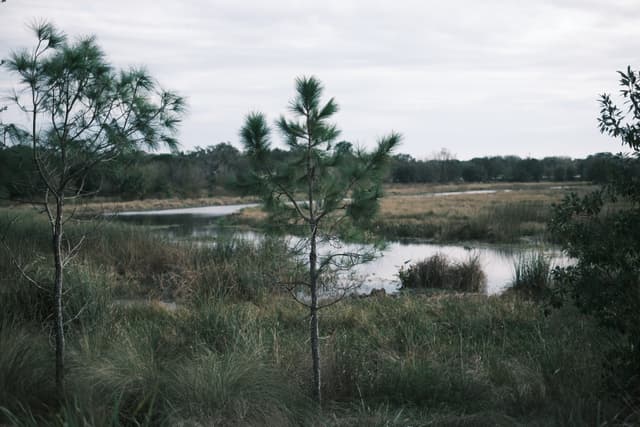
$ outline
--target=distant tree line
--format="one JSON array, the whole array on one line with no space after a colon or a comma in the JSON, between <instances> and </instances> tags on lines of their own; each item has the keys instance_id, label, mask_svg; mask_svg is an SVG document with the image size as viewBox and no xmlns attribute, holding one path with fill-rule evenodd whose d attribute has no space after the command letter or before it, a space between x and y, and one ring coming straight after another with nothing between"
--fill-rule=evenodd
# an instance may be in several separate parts
<instances>
[{"instance_id":1,"label":"distant tree line","mask_svg":"<svg viewBox=\"0 0 640 427\"><path fill-rule=\"evenodd\" d=\"M191 197L240 193L247 178L249 161L246 154L229 143L225 142L203 148L198 147L192 151L158 154L136 151L124 153L114 160L97 166L86 179L85 187L87 191L97 191L102 196L130 199L173 197ZM605 184L622 164L622 157L609 153L598 153L583 159L572 159L567 157L523 158L516 156L497 156L458 160L449 155L436 155L432 159L418 160L407 154L400 154L393 156L390 170L385 180L389 183L437 183L482 182L574 181L579 180ZM33 169L33 160L30 146L0 144L0 199L26 199L40 191L37 175ZM355 154L351 144L343 141L337 144L337 148L347 159ZM286 160L287 152L276 148L273 152L274 157Z\"/></svg>"},{"instance_id":2,"label":"distant tree line","mask_svg":"<svg viewBox=\"0 0 640 427\"><path fill-rule=\"evenodd\" d=\"M478 157L464 161L453 158L438 158L423 160L417 160L406 154L396 155L388 181L398 183L441 183L464 182L521 182L544 181L567 181L582 180L600 183L607 182L612 173L620 166L621 157L608 153L598 153L583 159L572 159L568 157L546 157L542 159L528 158L521 158L517 156L504 156Z\"/></svg>"}]
</instances>

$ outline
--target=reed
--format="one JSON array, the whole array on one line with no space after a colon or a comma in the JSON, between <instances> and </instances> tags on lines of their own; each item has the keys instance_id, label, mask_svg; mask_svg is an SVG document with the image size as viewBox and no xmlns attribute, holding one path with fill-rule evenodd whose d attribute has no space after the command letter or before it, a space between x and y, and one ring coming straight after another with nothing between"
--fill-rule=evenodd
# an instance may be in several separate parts
<instances>
[{"instance_id":1,"label":"reed","mask_svg":"<svg viewBox=\"0 0 640 427\"><path fill-rule=\"evenodd\" d=\"M514 276L509 290L530 298L541 299L548 295L551 290L552 284L552 280L551 263L548 256L541 252L534 252L521 255L515 263L514 268Z\"/></svg>"},{"instance_id":2,"label":"reed","mask_svg":"<svg viewBox=\"0 0 640 427\"><path fill-rule=\"evenodd\" d=\"M464 292L483 292L486 286L486 276L483 271L478 257L472 255L466 261L458 262L452 262L444 254L436 254L429 258L418 262L400 270L399 277L403 287L408 288L444 289Z\"/></svg>"}]
</instances>

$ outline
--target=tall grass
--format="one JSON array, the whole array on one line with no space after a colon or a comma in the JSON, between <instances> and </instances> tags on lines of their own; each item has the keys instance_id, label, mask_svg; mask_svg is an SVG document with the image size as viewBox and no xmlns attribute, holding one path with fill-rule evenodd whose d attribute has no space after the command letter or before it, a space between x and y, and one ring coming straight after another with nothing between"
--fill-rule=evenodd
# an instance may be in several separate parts
<instances>
[{"instance_id":1,"label":"tall grass","mask_svg":"<svg viewBox=\"0 0 640 427\"><path fill-rule=\"evenodd\" d=\"M551 263L550 258L541 252L525 253L519 256L514 265L514 276L510 288L513 291L525 296L533 298L540 299L548 295L550 291L552 284Z\"/></svg>"},{"instance_id":2,"label":"tall grass","mask_svg":"<svg viewBox=\"0 0 640 427\"><path fill-rule=\"evenodd\" d=\"M513 242L522 237L537 237L541 239L546 238L546 225L551 216L550 203L546 201L538 200L527 200L513 203L497 204L492 205L484 210L484 212L480 215L479 222L484 222L492 241L500 241Z\"/></svg>"},{"instance_id":3,"label":"tall grass","mask_svg":"<svg viewBox=\"0 0 640 427\"><path fill-rule=\"evenodd\" d=\"M336 329L323 352L333 359L330 368L336 371L335 376L343 379L332 392L344 402L360 402L375 413L383 404L395 408L431 408L430 414L419 414L417 425L437 424L446 421L452 425L580 425L584 422L613 416L615 406L601 391L601 367L608 341L596 326L577 317L572 308L545 317L536 305L523 300L506 297L442 297L435 299L420 295L378 300L365 300L347 309L336 308L336 316L351 328ZM390 411L387 420L392 420L397 413Z\"/></svg>"},{"instance_id":4,"label":"tall grass","mask_svg":"<svg viewBox=\"0 0 640 427\"><path fill-rule=\"evenodd\" d=\"M0 423L29 426L204 425L576 425L614 423L623 403L603 393L603 360L617 338L569 306L545 316L537 302L511 296L493 297L476 294L401 295L393 298L350 298L321 312L324 395L329 398L321 411L309 402L308 311L272 288L273 276L290 273L276 241L255 248L234 241L207 247L170 243L125 226L107 225L87 241L84 252L67 269L69 320L75 311L81 314L68 324L67 395L64 403L53 398L53 355L47 323L47 295L24 282L9 263L0 257L0 279L2 306L0 328L0 408ZM14 254L24 260L35 255L46 258L47 240L14 230L9 242ZM123 296L165 295L153 287L160 286L180 300L177 310L169 311L158 305L121 305L114 300ZM31 270L47 280L49 263L38 261ZM42 225L36 216L30 224L26 218L21 230L35 230ZM446 271L438 276L442 283L449 283ZM477 282L478 265L470 269Z\"/></svg>"},{"instance_id":5,"label":"tall grass","mask_svg":"<svg viewBox=\"0 0 640 427\"><path fill-rule=\"evenodd\" d=\"M470 256L466 261L458 262L452 262L444 254L436 254L429 258L411 265L407 268L402 268L399 273L399 277L404 288L420 288L443 289L466 292L483 292L486 286L486 276L484 273L478 256Z\"/></svg>"},{"instance_id":6,"label":"tall grass","mask_svg":"<svg viewBox=\"0 0 640 427\"><path fill-rule=\"evenodd\" d=\"M0 325L0 406L15 412L22 412L26 409L37 412L44 412L58 404L55 394L55 385L52 373L53 365L53 353L45 337L32 325L27 325L4 321Z\"/></svg>"},{"instance_id":7,"label":"tall grass","mask_svg":"<svg viewBox=\"0 0 640 427\"><path fill-rule=\"evenodd\" d=\"M323 363L326 396L331 396L324 414L318 414L306 397L308 364L304 309L279 296L266 305L224 303L211 307L210 313L181 309L173 313L152 307L116 307L109 323L91 333L72 333L68 379L69 401L59 409L41 406L46 394L33 394L43 379L52 386L51 377L47 377L47 353L34 351L24 362L1 363L0 371L21 373L4 386L17 400L9 407L21 421L38 420L30 425L72 425L86 419L89 425L298 425L317 423L321 425L356 425L369 419L372 425L396 425L437 423L493 425L494 421L543 425L568 425L570 419L584 421L615 416L615 406L600 393L601 365L607 345L600 330L574 312L566 310L545 318L535 304L518 299L488 297L436 298L416 295L382 299L353 299L330 308L324 315ZM38 336L28 334L22 347L9 343L21 355ZM16 384L27 384L21 390Z\"/></svg>"},{"instance_id":8,"label":"tall grass","mask_svg":"<svg viewBox=\"0 0 640 427\"><path fill-rule=\"evenodd\" d=\"M55 396L51 358L52 354L45 337L30 333L20 333L15 325L6 325L0 332L0 343L5 350L0 355L0 406L5 409L4 419L18 425L262 425L310 425L316 418L315 407L294 379L282 375L265 351L258 328L250 330L234 316L234 306L226 306L217 319L195 317L189 312L170 313L155 307L115 308L111 313L110 322L90 332L77 331L69 336L68 345L67 399L59 406Z\"/></svg>"},{"instance_id":9,"label":"tall grass","mask_svg":"<svg viewBox=\"0 0 640 427\"><path fill-rule=\"evenodd\" d=\"M196 420L211 425L264 425L293 426L309 424L314 420L312 403L293 383L289 383L276 368L261 361L261 355L248 353L229 353L222 356L208 350L187 363L177 367L171 373L166 384L165 398L174 409L170 415L181 420Z\"/></svg>"},{"instance_id":10,"label":"tall grass","mask_svg":"<svg viewBox=\"0 0 640 427\"><path fill-rule=\"evenodd\" d=\"M206 246L187 243L175 244L140 227L118 223L87 221L67 224L65 235L71 246L84 239L78 256L67 270L69 276L89 276L98 281L108 281L111 293L118 298L139 298L169 300L210 297L219 298L257 299L274 291L277 283L285 281L293 262L284 243L278 238L268 238L258 243L232 239L224 239ZM11 249L11 254L0 246L0 269L7 274L0 278L0 290L23 288L26 294L13 293L12 298L23 298L19 305L37 307L39 303L28 299L35 296L46 299L47 289L42 295L26 290L29 286L14 265L13 259L43 284L45 289L52 276L49 230L43 217L30 210L0 211L0 236ZM68 281L73 287L74 277L69 277Z\"/></svg>"}]
</instances>

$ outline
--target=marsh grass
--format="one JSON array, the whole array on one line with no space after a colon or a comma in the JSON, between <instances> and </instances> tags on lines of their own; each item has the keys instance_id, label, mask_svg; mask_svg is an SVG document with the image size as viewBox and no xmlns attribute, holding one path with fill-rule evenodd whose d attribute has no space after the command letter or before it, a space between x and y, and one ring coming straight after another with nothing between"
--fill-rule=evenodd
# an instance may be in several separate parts
<instances>
[{"instance_id":1,"label":"marsh grass","mask_svg":"<svg viewBox=\"0 0 640 427\"><path fill-rule=\"evenodd\" d=\"M535 304L513 298L412 295L395 298L349 300L325 312L323 348L326 396L332 396L325 411L319 414L308 398L306 331L303 309L284 297L275 297L267 304L217 302L206 315L204 300L201 308L170 312L154 307L110 308L111 321L89 333L79 330L70 336L69 392L72 397L61 409L39 404L44 397L32 393L38 381L47 380L47 352L34 347L24 363L2 363L0 371L21 373L5 385L22 407L12 404L10 410L22 420L37 419L32 425L62 425L62 421L88 420L89 425L264 425L361 425L361 420L370 420L373 425L394 425L448 422L461 425L497 420L544 425L568 425L562 419L586 420L612 416L615 406L600 394L601 364L607 342L596 326L567 310L546 318ZM9 343L20 355L38 339L46 347L45 338L27 334L22 347ZM8 335L14 336L15 325L7 325ZM14 382L19 380L27 386L21 390Z\"/></svg>"},{"instance_id":2,"label":"marsh grass","mask_svg":"<svg viewBox=\"0 0 640 427\"><path fill-rule=\"evenodd\" d=\"M488 182L444 184L425 183L423 184L388 184L384 186L385 194L392 196L403 195L429 195L435 193L445 193L484 190L507 191L544 191L565 189L578 190L590 186L589 183L576 181L571 183L563 182Z\"/></svg>"},{"instance_id":3,"label":"marsh grass","mask_svg":"<svg viewBox=\"0 0 640 427\"><path fill-rule=\"evenodd\" d=\"M256 299L278 290L275 284L285 281L293 264L286 245L280 238L267 238L257 244L231 238L218 240L208 245L199 245L189 242L176 244L142 227L106 221L81 221L68 223L66 236L72 245L84 237L81 251L68 270L70 283L81 282L98 283L93 288L102 290L104 282L109 282L109 292L116 298L133 299L184 300L209 296L243 299ZM12 258L31 275L43 282L44 288L51 275L51 264L49 230L43 217L30 209L0 211L0 235L11 249L11 256L0 246L0 268L8 273L0 278L0 296L5 289L21 288L25 292L12 293L11 299L26 298L19 304L35 307L48 305L27 298L34 297L46 300L48 292L32 292L13 264Z\"/></svg>"},{"instance_id":4,"label":"marsh grass","mask_svg":"<svg viewBox=\"0 0 640 427\"><path fill-rule=\"evenodd\" d=\"M5 411L5 419L19 425L261 425L310 425L316 418L315 407L295 381L280 372L262 344L259 331L251 321L243 322L252 314L241 306L218 304L219 314L215 317L196 316L190 311L169 312L155 307L113 307L107 311L111 321L89 332L78 328L69 331L68 346L67 399L61 403L52 398L55 389L48 360L53 354L44 337L34 333L18 333L21 329L14 324L4 325L0 331L0 343L12 351L0 353L0 405Z\"/></svg>"},{"instance_id":5,"label":"marsh grass","mask_svg":"<svg viewBox=\"0 0 640 427\"><path fill-rule=\"evenodd\" d=\"M18 412L31 411L41 412L53 407L57 404L54 379L51 373L52 364L50 359L51 355L47 340L34 325L20 324L16 322L5 321L0 324L0 406L10 411Z\"/></svg>"},{"instance_id":6,"label":"marsh grass","mask_svg":"<svg viewBox=\"0 0 640 427\"><path fill-rule=\"evenodd\" d=\"M510 243L524 239L547 239L546 224L550 218L552 204L560 201L567 190L548 184L509 186L495 184L480 186L470 186L467 190L496 190L493 194L453 194L441 197L434 197L429 195L430 188L421 189L415 186L392 188L382 200L379 218L372 225L372 230L388 238L421 238L445 242L467 240ZM448 187L434 189L442 191L459 191L465 188ZM581 185L572 189L585 192L588 186Z\"/></svg>"},{"instance_id":7,"label":"marsh grass","mask_svg":"<svg viewBox=\"0 0 640 427\"><path fill-rule=\"evenodd\" d=\"M443 289L465 292L483 292L486 286L486 276L483 270L478 256L471 255L467 260L459 262L452 261L443 254L436 254L431 257L402 268L399 272L399 278L404 288Z\"/></svg>"},{"instance_id":8,"label":"marsh grass","mask_svg":"<svg viewBox=\"0 0 640 427\"><path fill-rule=\"evenodd\" d=\"M292 426L310 424L313 420L313 404L296 388L294 383L289 383L273 365L262 363L260 354L243 353L229 353L221 355L206 350L192 361L176 368L171 374L167 384L166 397L176 409L170 416L184 420L206 420L205 423L213 425L228 425L232 424Z\"/></svg>"},{"instance_id":9,"label":"marsh grass","mask_svg":"<svg viewBox=\"0 0 640 427\"><path fill-rule=\"evenodd\" d=\"M127 226L108 224L86 242L85 250L68 268L69 307L76 311L90 303L78 318L67 324L67 393L65 403L53 399L53 354L46 322L47 299L21 279L9 262L0 258L1 277L0 372L0 423L29 426L204 425L310 425L319 426L378 425L576 425L613 423L623 404L603 392L604 358L617 339L569 306L545 316L538 303L510 295L499 297L457 293L419 294L374 298L350 298L321 312L324 395L330 397L321 411L310 402L307 310L272 288L273 274L287 274L276 241L255 250L232 241L208 248L172 243ZM39 236L43 220L24 216L22 228L12 228L7 242L21 260L38 259L32 270L47 277L47 239ZM132 296L165 295L153 286L162 286L182 299L173 312L158 305L117 305L113 301L126 292Z\"/></svg>"},{"instance_id":10,"label":"marsh grass","mask_svg":"<svg viewBox=\"0 0 640 427\"><path fill-rule=\"evenodd\" d=\"M424 212L419 212L416 206L411 213L401 213L395 210L384 211L373 227L376 232L391 238L423 238L441 241L461 241L516 242L524 238L546 239L546 224L550 217L550 207L553 200L490 200L494 198L503 199L494 195L475 195L471 196L446 196L446 204L441 201L431 201L437 205L429 207L424 206ZM423 205L429 205L426 200Z\"/></svg>"},{"instance_id":11,"label":"marsh grass","mask_svg":"<svg viewBox=\"0 0 640 427\"><path fill-rule=\"evenodd\" d=\"M493 420L500 421L499 425L518 423L541 425L566 425L569 418L582 421L612 415L610 403L600 394L602 377L588 370L594 368L599 371L607 342L599 329L590 323L582 323L571 310L545 317L536 305L519 299L480 296L470 297L441 296L436 298L414 295L373 301L364 301L334 314L350 323L361 314L365 321L341 330L334 322L336 337L327 343L324 354L332 355L334 376L342 378L344 382L334 382L334 395L346 402L361 401L368 411L376 413L378 408L432 408L429 414L416 419L437 424L442 420L448 420L454 425L493 425ZM386 411L374 418L391 420L398 412Z\"/></svg>"},{"instance_id":12,"label":"marsh grass","mask_svg":"<svg viewBox=\"0 0 640 427\"><path fill-rule=\"evenodd\" d=\"M523 240L548 240L546 225L550 218L552 204L560 202L567 191L587 192L591 187L583 183L575 183L570 186L564 186L557 183L488 183L482 184L430 185L385 185L385 195L381 200L379 213L367 227L367 231L391 239L426 239L443 242L466 241L482 241L496 243L511 243ZM234 224L263 228L267 226L268 216L259 207L244 209L227 220ZM493 190L495 194L465 194L464 191ZM433 196L438 192L452 193L445 196Z\"/></svg>"},{"instance_id":13,"label":"marsh grass","mask_svg":"<svg viewBox=\"0 0 640 427\"><path fill-rule=\"evenodd\" d=\"M552 274L550 258L541 252L525 253L519 256L514 265L514 278L508 290L530 298L541 299L549 295L552 285Z\"/></svg>"}]
</instances>

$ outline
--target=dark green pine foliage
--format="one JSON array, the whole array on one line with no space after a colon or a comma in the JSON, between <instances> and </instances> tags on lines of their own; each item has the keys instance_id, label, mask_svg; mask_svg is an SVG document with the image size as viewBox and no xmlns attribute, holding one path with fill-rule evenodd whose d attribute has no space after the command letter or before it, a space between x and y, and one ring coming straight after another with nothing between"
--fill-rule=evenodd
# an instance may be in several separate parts
<instances>
[{"instance_id":1,"label":"dark green pine foliage","mask_svg":"<svg viewBox=\"0 0 640 427\"><path fill-rule=\"evenodd\" d=\"M321 107L320 102L323 87L317 79L303 77L296 80L296 97L289 103L289 108L295 119L282 116L275 122L289 151L285 160L281 160L272 152L271 130L264 115L258 112L248 114L240 133L243 144L251 163L251 187L258 190L263 197L267 210L279 220L290 219L299 223L306 223L309 218L309 194L312 196L314 213L322 220L334 223L343 222L346 217L357 223L365 223L377 213L379 199L382 194L381 183L387 171L390 154L400 142L401 135L394 132L378 141L376 149L371 152L353 148L343 141L337 142L340 132L329 120L339 109L333 97ZM326 218L329 214L333 214L331 222Z\"/></svg>"},{"instance_id":2,"label":"dark green pine foliage","mask_svg":"<svg viewBox=\"0 0 640 427\"><path fill-rule=\"evenodd\" d=\"M313 367L313 396L321 403L321 387L318 310L337 301L344 293L328 292L333 297L324 297L320 293L332 287L336 271L345 271L370 258L370 254L348 251L335 245L337 235L342 230L366 223L375 215L381 193L381 185L391 154L400 142L401 135L394 132L378 141L377 147L371 152L360 149L353 150L349 143L338 141L341 132L330 120L339 107L333 98L322 104L323 85L314 77L296 78L296 95L288 104L292 119L282 115L275 123L288 150L287 160L279 160L271 148L271 131L263 114L255 112L248 115L240 132L241 138L251 163L253 186L262 196L266 210L271 214L272 222L289 226L296 225L304 236L304 248L308 270L307 278L298 280L290 289L295 297L303 294L308 298L296 298L309 307L312 363ZM334 250L318 251L318 244L332 242Z\"/></svg>"}]
</instances>

